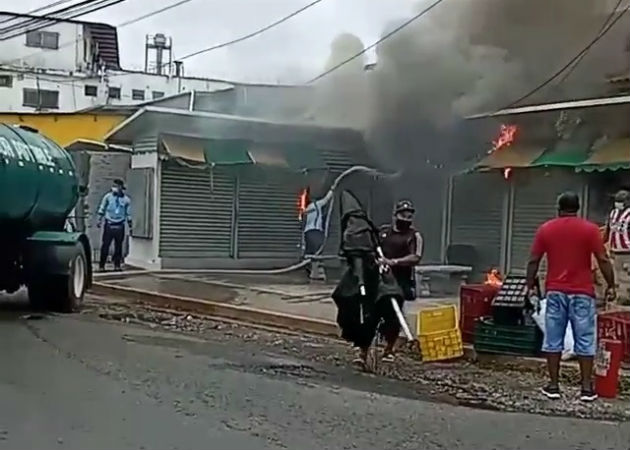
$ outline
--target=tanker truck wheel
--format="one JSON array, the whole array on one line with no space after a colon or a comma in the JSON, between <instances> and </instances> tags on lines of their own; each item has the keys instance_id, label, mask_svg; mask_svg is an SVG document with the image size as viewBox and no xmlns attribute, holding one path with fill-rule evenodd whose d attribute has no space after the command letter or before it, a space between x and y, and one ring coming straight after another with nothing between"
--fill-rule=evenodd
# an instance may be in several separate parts
<instances>
[{"instance_id":1,"label":"tanker truck wheel","mask_svg":"<svg viewBox=\"0 0 630 450\"><path fill-rule=\"evenodd\" d=\"M40 275L37 279L28 284L29 299L32 307L36 309L51 309L65 313L71 313L77 311L82 304L88 281L88 271L87 260L83 246L79 243L74 246L70 255L68 275Z\"/></svg>"},{"instance_id":2,"label":"tanker truck wheel","mask_svg":"<svg viewBox=\"0 0 630 450\"><path fill-rule=\"evenodd\" d=\"M55 294L56 305L55 306L58 311L66 313L76 312L82 305L88 282L88 271L87 260L83 246L77 242L70 263L68 275L59 277L56 281L56 285L53 287Z\"/></svg>"}]
</instances>

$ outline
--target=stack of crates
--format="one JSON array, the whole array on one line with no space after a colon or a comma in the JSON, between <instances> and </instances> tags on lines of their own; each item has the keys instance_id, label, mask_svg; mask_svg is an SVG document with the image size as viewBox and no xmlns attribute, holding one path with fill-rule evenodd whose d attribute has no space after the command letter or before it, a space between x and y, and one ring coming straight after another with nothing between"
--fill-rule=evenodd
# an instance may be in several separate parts
<instances>
[{"instance_id":1,"label":"stack of crates","mask_svg":"<svg viewBox=\"0 0 630 450\"><path fill-rule=\"evenodd\" d=\"M453 305L445 306L427 309L420 311L417 323L417 334L419 339L422 358L425 362L445 360L457 358L463 356L463 346L462 337L457 318L457 308Z\"/></svg>"}]
</instances>

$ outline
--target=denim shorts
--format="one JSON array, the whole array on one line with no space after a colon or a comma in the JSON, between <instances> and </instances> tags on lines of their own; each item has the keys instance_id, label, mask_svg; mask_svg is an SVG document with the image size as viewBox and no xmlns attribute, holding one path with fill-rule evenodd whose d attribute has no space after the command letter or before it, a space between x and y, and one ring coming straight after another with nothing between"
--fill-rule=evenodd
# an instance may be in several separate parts
<instances>
[{"instance_id":1,"label":"denim shorts","mask_svg":"<svg viewBox=\"0 0 630 450\"><path fill-rule=\"evenodd\" d=\"M590 296L578 294L566 294L555 291L548 291L547 296L545 319L545 336L542 351L552 353L561 353L564 349L564 341L567 325L571 323L574 340L574 353L578 356L594 356L596 349L596 312L595 299Z\"/></svg>"}]
</instances>

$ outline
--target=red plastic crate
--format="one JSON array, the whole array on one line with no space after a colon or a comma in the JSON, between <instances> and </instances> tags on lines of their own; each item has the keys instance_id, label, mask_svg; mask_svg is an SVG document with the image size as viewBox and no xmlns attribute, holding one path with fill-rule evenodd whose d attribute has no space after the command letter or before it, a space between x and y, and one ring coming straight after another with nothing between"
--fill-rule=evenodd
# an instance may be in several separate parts
<instances>
[{"instance_id":1,"label":"red plastic crate","mask_svg":"<svg viewBox=\"0 0 630 450\"><path fill-rule=\"evenodd\" d=\"M608 311L597 314L597 336L598 340L603 339L613 339L622 341L624 352L623 361L630 364L630 311Z\"/></svg>"},{"instance_id":2,"label":"red plastic crate","mask_svg":"<svg viewBox=\"0 0 630 450\"><path fill-rule=\"evenodd\" d=\"M471 284L461 286L460 291L460 326L464 343L474 343L474 338L475 322L481 317L492 316L492 301L497 294L500 288L489 284Z\"/></svg>"}]
</instances>

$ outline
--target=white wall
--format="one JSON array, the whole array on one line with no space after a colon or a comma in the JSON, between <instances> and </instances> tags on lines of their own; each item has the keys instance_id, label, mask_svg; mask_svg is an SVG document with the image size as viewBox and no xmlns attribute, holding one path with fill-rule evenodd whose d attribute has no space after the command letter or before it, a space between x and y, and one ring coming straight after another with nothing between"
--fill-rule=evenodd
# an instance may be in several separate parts
<instances>
[{"instance_id":1,"label":"white wall","mask_svg":"<svg viewBox=\"0 0 630 450\"><path fill-rule=\"evenodd\" d=\"M49 90L55 90L59 92L59 108L53 111L73 111L103 104L120 105L127 105L153 100L153 91L163 92L166 97L178 93L178 88L182 91L195 90L211 91L229 88L233 86L228 83L199 79L184 78L180 80L161 75L127 72L110 72L102 78L90 78L80 73L69 74L56 72L37 73L0 66L0 75L12 75L12 88L0 87L0 111L31 112L36 108L23 106L23 89L27 88ZM121 98L115 100L107 97L109 86L121 88ZM85 85L97 86L97 97L85 96ZM132 95L133 89L141 90L145 93L144 100L133 100Z\"/></svg>"},{"instance_id":2,"label":"white wall","mask_svg":"<svg viewBox=\"0 0 630 450\"><path fill-rule=\"evenodd\" d=\"M136 154L132 155L131 164L131 168L154 168L153 199L152 217L153 225L153 238L149 239L133 237L130 238L130 248L126 263L135 266L140 267L145 269L156 270L161 268L161 260L159 256L159 220L160 192L159 188L160 172L160 162L157 152L152 153ZM132 215L133 213L133 203L132 205Z\"/></svg>"},{"instance_id":3,"label":"white wall","mask_svg":"<svg viewBox=\"0 0 630 450\"><path fill-rule=\"evenodd\" d=\"M24 33L12 38L0 41L0 64L72 71L79 69L79 65L83 60L83 25L72 23L55 23L39 29L37 31L59 32L59 49L45 49L26 46L26 34ZM26 19L0 14L0 21L14 19L1 25L4 27L21 23ZM31 26L32 30L38 27Z\"/></svg>"}]
</instances>

